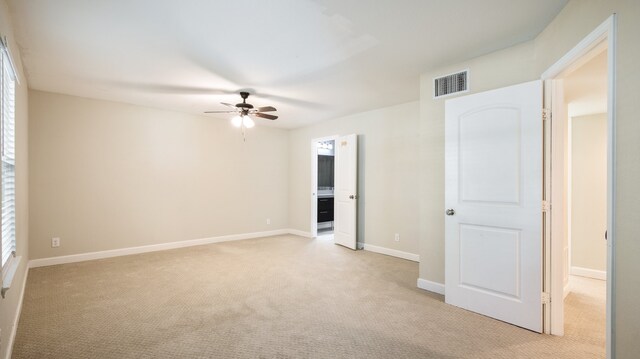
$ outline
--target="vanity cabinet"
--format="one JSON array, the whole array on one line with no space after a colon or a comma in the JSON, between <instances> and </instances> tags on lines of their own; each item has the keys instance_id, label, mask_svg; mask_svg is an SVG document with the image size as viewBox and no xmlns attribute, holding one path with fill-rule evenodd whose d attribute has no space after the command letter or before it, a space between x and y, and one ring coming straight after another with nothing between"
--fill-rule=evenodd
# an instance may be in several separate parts
<instances>
[{"instance_id":1,"label":"vanity cabinet","mask_svg":"<svg viewBox=\"0 0 640 359\"><path fill-rule=\"evenodd\" d=\"M318 214L317 212L318 223L333 221L334 219L334 197L328 197L326 198L318 198L318 204L317 208Z\"/></svg>"}]
</instances>

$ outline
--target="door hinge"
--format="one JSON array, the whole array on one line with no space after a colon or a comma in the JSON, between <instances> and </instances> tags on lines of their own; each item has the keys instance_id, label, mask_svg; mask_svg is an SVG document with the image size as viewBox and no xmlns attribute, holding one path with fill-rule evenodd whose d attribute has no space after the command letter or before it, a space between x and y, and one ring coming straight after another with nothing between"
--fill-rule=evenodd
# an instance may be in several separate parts
<instances>
[{"instance_id":1,"label":"door hinge","mask_svg":"<svg viewBox=\"0 0 640 359\"><path fill-rule=\"evenodd\" d=\"M551 205L549 201L543 200L542 203L542 210L543 212L547 212L550 211L551 207Z\"/></svg>"},{"instance_id":2,"label":"door hinge","mask_svg":"<svg viewBox=\"0 0 640 359\"><path fill-rule=\"evenodd\" d=\"M552 118L552 113L550 109L542 109L542 117L543 121L551 120Z\"/></svg>"},{"instance_id":3,"label":"door hinge","mask_svg":"<svg viewBox=\"0 0 640 359\"><path fill-rule=\"evenodd\" d=\"M541 298L542 300L542 304L550 304L551 300L550 295L548 292L542 292Z\"/></svg>"}]
</instances>

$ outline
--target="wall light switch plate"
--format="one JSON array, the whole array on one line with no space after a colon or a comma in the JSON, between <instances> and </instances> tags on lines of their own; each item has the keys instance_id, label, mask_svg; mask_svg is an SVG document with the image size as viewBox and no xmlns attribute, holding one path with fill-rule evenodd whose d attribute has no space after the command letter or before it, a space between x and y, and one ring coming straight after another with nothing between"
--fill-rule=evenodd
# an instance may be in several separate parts
<instances>
[{"instance_id":1,"label":"wall light switch plate","mask_svg":"<svg viewBox=\"0 0 640 359\"><path fill-rule=\"evenodd\" d=\"M59 247L60 245L60 239L59 237L55 237L51 239L51 247L54 248Z\"/></svg>"}]
</instances>

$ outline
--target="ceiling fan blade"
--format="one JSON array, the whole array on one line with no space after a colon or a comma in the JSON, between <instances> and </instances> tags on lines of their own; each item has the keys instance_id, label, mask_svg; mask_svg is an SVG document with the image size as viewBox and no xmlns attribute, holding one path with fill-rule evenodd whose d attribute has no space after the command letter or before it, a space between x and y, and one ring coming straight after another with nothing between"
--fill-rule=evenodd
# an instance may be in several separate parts
<instances>
[{"instance_id":1,"label":"ceiling fan blade","mask_svg":"<svg viewBox=\"0 0 640 359\"><path fill-rule=\"evenodd\" d=\"M203 113L235 113L238 111L225 110L223 111L206 111Z\"/></svg>"},{"instance_id":2,"label":"ceiling fan blade","mask_svg":"<svg viewBox=\"0 0 640 359\"><path fill-rule=\"evenodd\" d=\"M229 107L236 109L236 105L231 104L223 102L221 102L221 104L226 106Z\"/></svg>"},{"instance_id":3,"label":"ceiling fan blade","mask_svg":"<svg viewBox=\"0 0 640 359\"><path fill-rule=\"evenodd\" d=\"M270 112L277 111L277 109L271 106L268 106L264 107L259 107L257 108L257 112Z\"/></svg>"},{"instance_id":4,"label":"ceiling fan blade","mask_svg":"<svg viewBox=\"0 0 640 359\"><path fill-rule=\"evenodd\" d=\"M258 117L265 118L265 119L274 120L278 118L278 116L268 114L264 114L259 112L252 114Z\"/></svg>"}]
</instances>

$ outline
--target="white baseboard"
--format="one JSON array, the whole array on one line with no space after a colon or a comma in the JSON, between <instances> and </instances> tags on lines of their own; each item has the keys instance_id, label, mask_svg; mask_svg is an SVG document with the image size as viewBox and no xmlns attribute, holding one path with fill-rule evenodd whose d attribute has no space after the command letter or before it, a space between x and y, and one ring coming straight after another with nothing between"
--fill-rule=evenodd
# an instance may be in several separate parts
<instances>
[{"instance_id":1,"label":"white baseboard","mask_svg":"<svg viewBox=\"0 0 640 359\"><path fill-rule=\"evenodd\" d=\"M417 262L419 262L419 255L402 251L387 248L368 244L364 243L363 248L365 250L378 253L387 255L400 258Z\"/></svg>"},{"instance_id":2,"label":"white baseboard","mask_svg":"<svg viewBox=\"0 0 640 359\"><path fill-rule=\"evenodd\" d=\"M432 292L443 295L445 294L445 285L440 283L435 282L420 278L418 278L417 282L417 286L418 288Z\"/></svg>"},{"instance_id":3,"label":"white baseboard","mask_svg":"<svg viewBox=\"0 0 640 359\"><path fill-rule=\"evenodd\" d=\"M312 233L294 229L287 229L288 233L291 234L307 238L312 238Z\"/></svg>"},{"instance_id":4,"label":"white baseboard","mask_svg":"<svg viewBox=\"0 0 640 359\"><path fill-rule=\"evenodd\" d=\"M198 239L181 241L141 246L101 251L53 257L29 260L29 268L33 268L38 267L100 259L165 250L231 241L272 236L292 233L290 229L282 229L277 230L230 235Z\"/></svg>"},{"instance_id":5,"label":"white baseboard","mask_svg":"<svg viewBox=\"0 0 640 359\"><path fill-rule=\"evenodd\" d=\"M572 266L570 269L570 274L573 275L585 277L602 280L606 280L607 278L606 271L596 270L591 269L587 268Z\"/></svg>"},{"instance_id":6,"label":"white baseboard","mask_svg":"<svg viewBox=\"0 0 640 359\"><path fill-rule=\"evenodd\" d=\"M11 332L7 341L7 354L5 359L8 359L12 357L12 352L15 339L20 316L22 308L25 291L29 269L28 264L25 269L24 277L21 290L18 301L18 305L16 311L11 330Z\"/></svg>"}]
</instances>

